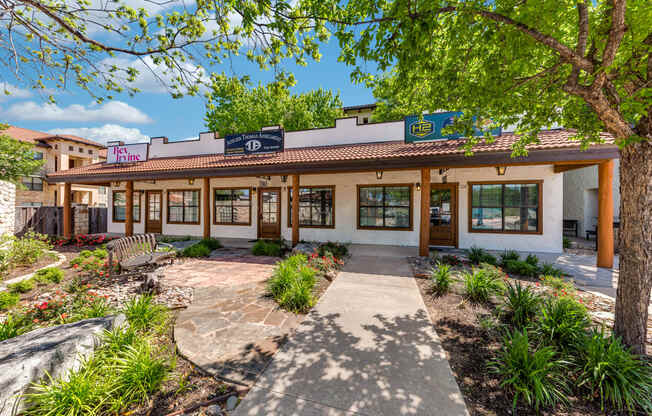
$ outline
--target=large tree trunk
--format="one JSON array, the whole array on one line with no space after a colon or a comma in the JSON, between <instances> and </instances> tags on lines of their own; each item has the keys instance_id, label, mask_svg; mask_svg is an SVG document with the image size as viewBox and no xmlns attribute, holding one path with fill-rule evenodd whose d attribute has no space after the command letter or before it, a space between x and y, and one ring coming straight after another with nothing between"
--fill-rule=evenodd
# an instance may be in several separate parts
<instances>
[{"instance_id":1,"label":"large tree trunk","mask_svg":"<svg viewBox=\"0 0 652 416\"><path fill-rule=\"evenodd\" d=\"M652 142L647 141L627 146L621 150L620 171L620 229L619 233L620 245L620 269L616 303L614 331L636 353L644 355L647 330L648 308L652 286Z\"/></svg>"}]
</instances>

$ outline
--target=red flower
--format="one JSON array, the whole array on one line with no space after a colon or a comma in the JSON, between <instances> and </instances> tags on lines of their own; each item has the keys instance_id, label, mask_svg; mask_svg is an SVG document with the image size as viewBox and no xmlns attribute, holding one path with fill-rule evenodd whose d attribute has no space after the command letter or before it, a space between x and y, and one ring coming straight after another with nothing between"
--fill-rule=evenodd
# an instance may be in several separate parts
<instances>
[{"instance_id":1,"label":"red flower","mask_svg":"<svg viewBox=\"0 0 652 416\"><path fill-rule=\"evenodd\" d=\"M41 310L43 310L47 309L48 305L48 302L43 302L42 304L37 307Z\"/></svg>"},{"instance_id":2,"label":"red flower","mask_svg":"<svg viewBox=\"0 0 652 416\"><path fill-rule=\"evenodd\" d=\"M66 313L62 313L61 315L61 319L64 320L66 319L68 315Z\"/></svg>"},{"instance_id":3,"label":"red flower","mask_svg":"<svg viewBox=\"0 0 652 416\"><path fill-rule=\"evenodd\" d=\"M538 283L537 281L536 286L539 287L540 285L539 281Z\"/></svg>"},{"instance_id":4,"label":"red flower","mask_svg":"<svg viewBox=\"0 0 652 416\"><path fill-rule=\"evenodd\" d=\"M73 268L77 269L75 268L78 268L79 265L78 264L74 264L73 267Z\"/></svg>"}]
</instances>

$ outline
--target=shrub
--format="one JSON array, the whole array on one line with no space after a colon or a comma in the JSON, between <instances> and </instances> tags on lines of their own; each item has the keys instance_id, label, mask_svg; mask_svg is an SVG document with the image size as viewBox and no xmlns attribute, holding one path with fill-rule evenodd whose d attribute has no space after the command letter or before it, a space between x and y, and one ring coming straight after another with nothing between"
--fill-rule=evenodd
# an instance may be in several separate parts
<instances>
[{"instance_id":1,"label":"shrub","mask_svg":"<svg viewBox=\"0 0 652 416\"><path fill-rule=\"evenodd\" d=\"M329 253L337 259L342 259L348 256L349 250L347 245L341 243L335 242L326 242L328 243L321 244L318 248L318 252L319 256L325 256Z\"/></svg>"},{"instance_id":2,"label":"shrub","mask_svg":"<svg viewBox=\"0 0 652 416\"><path fill-rule=\"evenodd\" d=\"M533 351L530 345L527 332L514 331L504 336L498 357L491 361L489 365L490 371L498 375L501 379L500 386L509 390L514 395L513 402L514 410L519 400L538 411L543 407L553 406L558 403L567 401L565 397L569 390L563 375L565 362L558 359L553 347L543 347Z\"/></svg>"},{"instance_id":3,"label":"shrub","mask_svg":"<svg viewBox=\"0 0 652 416\"><path fill-rule=\"evenodd\" d=\"M181 253L182 256L195 258L200 257L207 257L211 254L211 249L206 245L199 243L197 243L192 245L185 248Z\"/></svg>"},{"instance_id":4,"label":"shrub","mask_svg":"<svg viewBox=\"0 0 652 416\"><path fill-rule=\"evenodd\" d=\"M537 266L531 264L525 261L515 260L507 260L503 265L507 272L524 276L530 277L534 277L538 275L538 270Z\"/></svg>"},{"instance_id":5,"label":"shrub","mask_svg":"<svg viewBox=\"0 0 652 416\"><path fill-rule=\"evenodd\" d=\"M19 302L20 298L18 294L6 291L2 291L0 294L0 310L5 310L10 308L14 306Z\"/></svg>"},{"instance_id":6,"label":"shrub","mask_svg":"<svg viewBox=\"0 0 652 416\"><path fill-rule=\"evenodd\" d=\"M569 238L563 236L562 243L564 249L569 249L571 246L571 242Z\"/></svg>"},{"instance_id":7,"label":"shrub","mask_svg":"<svg viewBox=\"0 0 652 416\"><path fill-rule=\"evenodd\" d=\"M23 314L8 314L3 322L0 323L0 342L17 336L29 331L31 328L31 322L29 322Z\"/></svg>"},{"instance_id":8,"label":"shrub","mask_svg":"<svg viewBox=\"0 0 652 416\"><path fill-rule=\"evenodd\" d=\"M472 263L477 265L481 263L485 263L495 265L498 263L496 257L491 254L487 252L483 249L475 246L472 246L467 252L468 258Z\"/></svg>"},{"instance_id":9,"label":"shrub","mask_svg":"<svg viewBox=\"0 0 652 416\"><path fill-rule=\"evenodd\" d=\"M533 291L527 286L523 287L519 281L515 284L508 284L506 289L505 304L507 321L519 329L523 329L530 325L537 313L542 302L542 298Z\"/></svg>"},{"instance_id":10,"label":"shrub","mask_svg":"<svg viewBox=\"0 0 652 416\"><path fill-rule=\"evenodd\" d=\"M567 282L562 278L549 275L544 275L539 277L543 284L550 287L556 291L565 291L569 293L574 293L575 288L572 282Z\"/></svg>"},{"instance_id":11,"label":"shrub","mask_svg":"<svg viewBox=\"0 0 652 416\"><path fill-rule=\"evenodd\" d=\"M562 350L575 349L583 342L590 321L586 307L570 297L559 297L555 296L550 298L545 301L541 310L539 318L536 322L535 329L540 338L545 344L554 345Z\"/></svg>"},{"instance_id":12,"label":"shrub","mask_svg":"<svg viewBox=\"0 0 652 416\"><path fill-rule=\"evenodd\" d=\"M529 254L526 258L525 262L531 265L536 267L539 263L539 259L536 255L532 254Z\"/></svg>"},{"instance_id":13,"label":"shrub","mask_svg":"<svg viewBox=\"0 0 652 416\"><path fill-rule=\"evenodd\" d=\"M26 293L30 291L34 288L34 281L31 279L24 279L24 280L14 283L7 285L7 287L11 293Z\"/></svg>"},{"instance_id":14,"label":"shrub","mask_svg":"<svg viewBox=\"0 0 652 416\"><path fill-rule=\"evenodd\" d=\"M548 276L561 277L565 274L564 273L561 269L557 268L552 264L548 263L544 263L540 268L539 270L539 274Z\"/></svg>"},{"instance_id":15,"label":"shrub","mask_svg":"<svg viewBox=\"0 0 652 416\"><path fill-rule=\"evenodd\" d=\"M323 256L319 256L318 251L316 251L308 258L308 264L312 267L318 270L320 273L325 274L331 270L337 268L338 266L343 264L343 261L337 258L331 253L327 251Z\"/></svg>"},{"instance_id":16,"label":"shrub","mask_svg":"<svg viewBox=\"0 0 652 416\"><path fill-rule=\"evenodd\" d=\"M0 280L4 279L8 274L11 268L11 258L9 252L5 250L0 250Z\"/></svg>"},{"instance_id":17,"label":"shrub","mask_svg":"<svg viewBox=\"0 0 652 416\"><path fill-rule=\"evenodd\" d=\"M461 264L461 261L457 256L448 254L447 255L443 255L441 258L441 262L452 266L456 266Z\"/></svg>"},{"instance_id":18,"label":"shrub","mask_svg":"<svg viewBox=\"0 0 652 416\"><path fill-rule=\"evenodd\" d=\"M167 375L168 367L164 358L157 357L147 341L143 341L133 345L129 345L122 351L118 355L115 359L115 369L117 372L114 388L116 389L115 395L120 400L114 400L112 407L114 411L118 411L122 410L129 405L135 403L141 403L147 400L148 396L159 388Z\"/></svg>"},{"instance_id":19,"label":"shrub","mask_svg":"<svg viewBox=\"0 0 652 416\"><path fill-rule=\"evenodd\" d=\"M431 275L432 287L432 291L440 295L448 293L450 286L452 282L451 271L451 266L446 264L438 263L435 269L434 268Z\"/></svg>"},{"instance_id":20,"label":"shrub","mask_svg":"<svg viewBox=\"0 0 652 416\"><path fill-rule=\"evenodd\" d=\"M50 267L38 270L34 275L34 279L39 283L44 284L49 282L54 283L60 283L64 276L64 272L57 267Z\"/></svg>"},{"instance_id":21,"label":"shrub","mask_svg":"<svg viewBox=\"0 0 652 416\"><path fill-rule=\"evenodd\" d=\"M252 254L259 256L263 256L280 257L282 253L282 245L280 242L265 240L258 240L252 248Z\"/></svg>"},{"instance_id":22,"label":"shrub","mask_svg":"<svg viewBox=\"0 0 652 416\"><path fill-rule=\"evenodd\" d=\"M124 312L129 323L136 331L142 331L163 325L167 319L167 311L165 307L154 303L152 297L147 295L143 295L132 299L125 305Z\"/></svg>"},{"instance_id":23,"label":"shrub","mask_svg":"<svg viewBox=\"0 0 652 416\"><path fill-rule=\"evenodd\" d=\"M500 280L492 273L482 268L478 269L475 269L470 273L466 271L463 275L465 287L465 292L468 299L474 302L487 302L490 298L493 295L501 293L504 288Z\"/></svg>"},{"instance_id":24,"label":"shrub","mask_svg":"<svg viewBox=\"0 0 652 416\"><path fill-rule=\"evenodd\" d=\"M22 265L29 265L38 261L46 252L52 248L48 240L47 236L30 231L29 231L21 238L14 239L9 250L9 254L11 258L11 263Z\"/></svg>"},{"instance_id":25,"label":"shrub","mask_svg":"<svg viewBox=\"0 0 652 416\"><path fill-rule=\"evenodd\" d=\"M205 238L200 241L199 244L202 244L208 247L211 251L214 250L218 249L222 247L222 245L218 239L212 238Z\"/></svg>"},{"instance_id":26,"label":"shrub","mask_svg":"<svg viewBox=\"0 0 652 416\"><path fill-rule=\"evenodd\" d=\"M517 261L520 259L520 255L516 251L512 250L506 250L500 255L501 261L500 260L501 265L505 266L508 261Z\"/></svg>"},{"instance_id":27,"label":"shrub","mask_svg":"<svg viewBox=\"0 0 652 416\"><path fill-rule=\"evenodd\" d=\"M268 281L268 290L280 306L294 312L303 312L312 306L314 302L314 298L312 292L315 282L315 278L316 270L307 265L307 259L305 255L301 254L296 254L282 261L278 262L273 275Z\"/></svg>"},{"instance_id":28,"label":"shrub","mask_svg":"<svg viewBox=\"0 0 652 416\"><path fill-rule=\"evenodd\" d=\"M314 298L312 294L312 290L314 286L314 270L312 274L308 273L296 279L291 280L290 284L286 291L281 296L278 300L280 306L290 311L297 313L304 312L314 305Z\"/></svg>"},{"instance_id":29,"label":"shrub","mask_svg":"<svg viewBox=\"0 0 652 416\"><path fill-rule=\"evenodd\" d=\"M631 353L624 347L619 338L613 336L605 337L603 328L601 331L594 330L586 339L580 354L579 386L589 389L589 397L600 397L602 411L607 403L619 410L625 410L632 412L638 407L642 408L647 414L652 414L652 365Z\"/></svg>"}]
</instances>

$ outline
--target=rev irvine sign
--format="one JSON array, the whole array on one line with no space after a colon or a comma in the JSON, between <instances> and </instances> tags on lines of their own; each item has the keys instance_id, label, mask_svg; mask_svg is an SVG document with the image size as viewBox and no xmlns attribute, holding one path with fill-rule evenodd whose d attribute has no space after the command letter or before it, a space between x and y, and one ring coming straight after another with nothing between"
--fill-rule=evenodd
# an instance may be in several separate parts
<instances>
[{"instance_id":1,"label":"rev irvine sign","mask_svg":"<svg viewBox=\"0 0 652 416\"><path fill-rule=\"evenodd\" d=\"M274 130L268 130L255 132L227 135L225 138L225 156L271 153L283 151L284 147L284 133L283 129L278 129Z\"/></svg>"},{"instance_id":2,"label":"rev irvine sign","mask_svg":"<svg viewBox=\"0 0 652 416\"><path fill-rule=\"evenodd\" d=\"M146 161L148 157L148 143L140 143L138 144L123 145L113 146L109 146L107 150L107 163L130 163Z\"/></svg>"}]
</instances>

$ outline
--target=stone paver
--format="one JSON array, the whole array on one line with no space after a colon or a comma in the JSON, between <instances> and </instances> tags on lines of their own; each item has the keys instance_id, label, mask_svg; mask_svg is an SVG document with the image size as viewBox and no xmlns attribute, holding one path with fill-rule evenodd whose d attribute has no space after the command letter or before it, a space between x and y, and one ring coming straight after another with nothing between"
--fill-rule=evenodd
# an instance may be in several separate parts
<instances>
[{"instance_id":1,"label":"stone paver","mask_svg":"<svg viewBox=\"0 0 652 416\"><path fill-rule=\"evenodd\" d=\"M202 260L186 260L165 269L164 281L194 287L194 302L186 309L180 312L175 323L174 336L180 353L204 370L221 377L250 384L265 367L290 331L295 328L303 316L282 311L271 298L267 297L265 281L271 276L277 258L251 256L243 249L221 249L213 252L210 258Z\"/></svg>"},{"instance_id":2,"label":"stone paver","mask_svg":"<svg viewBox=\"0 0 652 416\"><path fill-rule=\"evenodd\" d=\"M365 247L352 246L352 257L313 310L289 338L233 414L238 416L253 415L429 415L463 416L468 414L460 392L451 371L444 351L434 330L405 257L414 251L399 247L375 247L369 250Z\"/></svg>"}]
</instances>

